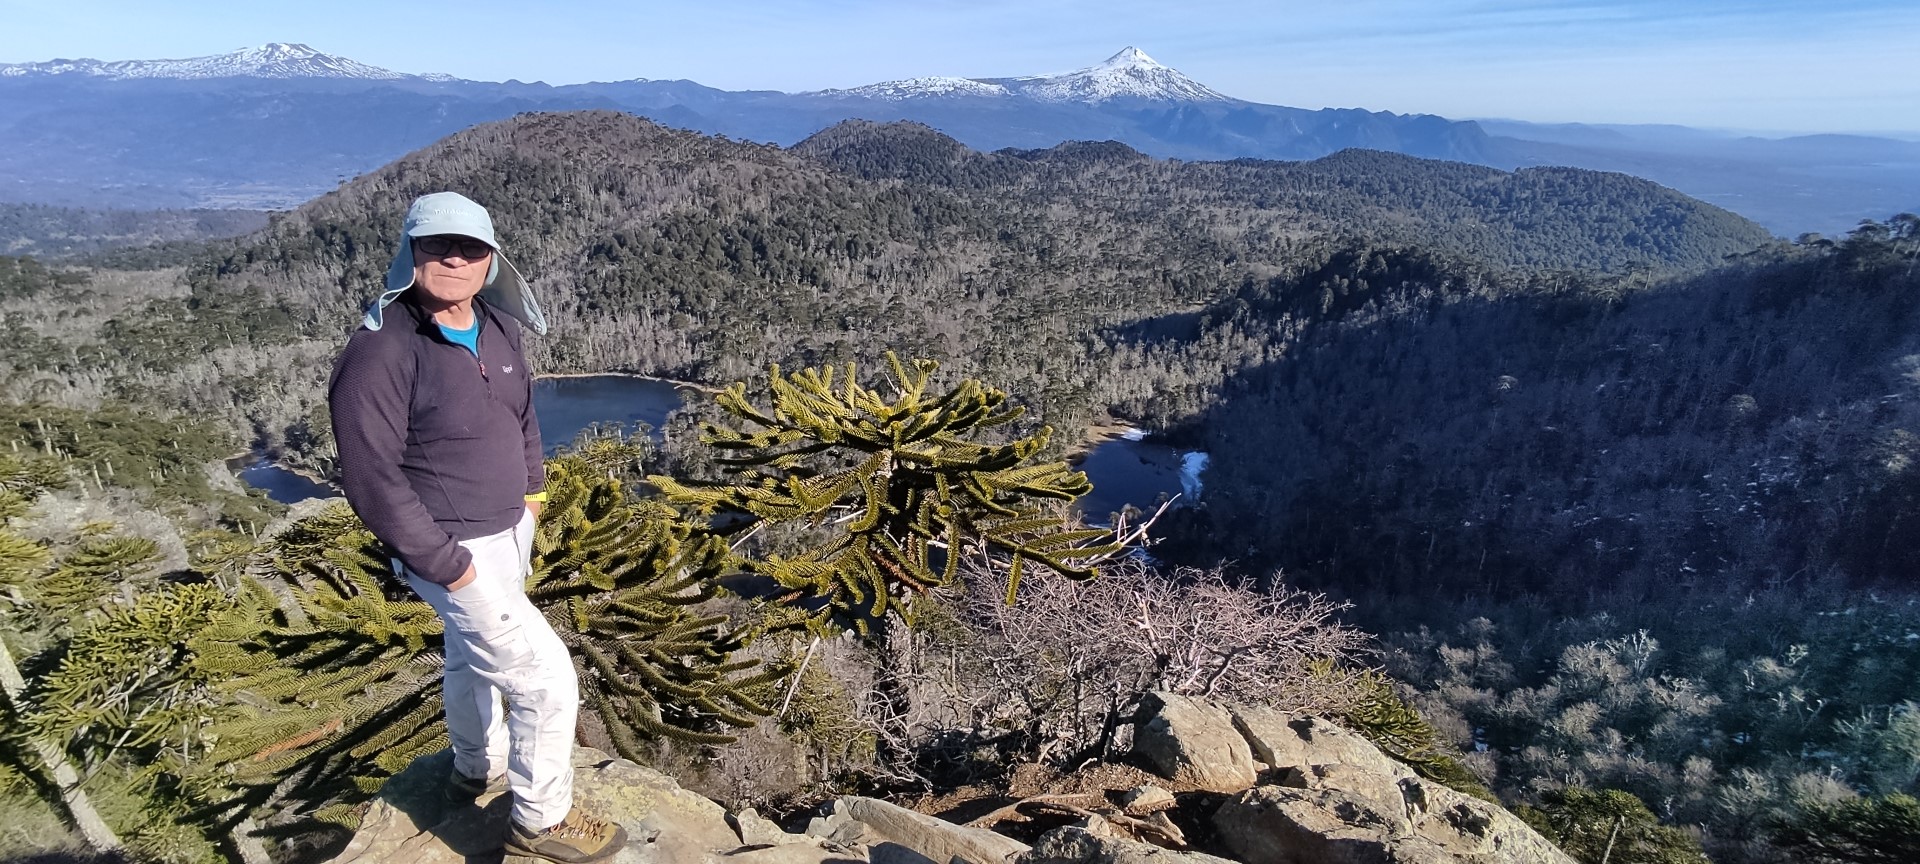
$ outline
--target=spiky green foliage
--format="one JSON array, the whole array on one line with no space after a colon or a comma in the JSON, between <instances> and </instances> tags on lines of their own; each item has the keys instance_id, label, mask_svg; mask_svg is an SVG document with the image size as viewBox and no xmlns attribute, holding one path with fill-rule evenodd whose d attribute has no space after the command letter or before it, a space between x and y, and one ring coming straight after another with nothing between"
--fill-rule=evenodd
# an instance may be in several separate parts
<instances>
[{"instance_id":1,"label":"spiky green foliage","mask_svg":"<svg viewBox=\"0 0 1920 864\"><path fill-rule=\"evenodd\" d=\"M30 587L29 596L38 604L49 610L85 611L129 579L144 574L159 557L157 542L147 538L106 535L87 538L60 559L59 568Z\"/></svg>"},{"instance_id":2,"label":"spiky green foliage","mask_svg":"<svg viewBox=\"0 0 1920 864\"><path fill-rule=\"evenodd\" d=\"M709 423L702 440L728 454L718 459L732 477L720 485L690 484L660 475L648 478L673 501L706 515L732 510L770 521L804 520L834 526L832 537L794 556L773 555L746 565L789 591L789 600L825 600L816 624L832 618L862 630L898 606L897 599L956 582L962 555L1002 554L1011 558L1007 601L1014 602L1023 570L1037 564L1074 578L1092 577L1095 570L1083 562L1117 551L1115 546L1096 544L1107 532L1072 528L1044 502L1068 502L1092 489L1086 477L1061 462L1035 462L1052 432L1047 428L997 444L985 438L1021 417L1004 392L968 379L938 395L928 391L937 362L922 359L906 365L889 352L891 396L861 384L851 363L840 377L832 367L784 373L775 365L769 375L771 408L753 405L742 382L720 392L716 401L743 429Z\"/></svg>"},{"instance_id":3,"label":"spiky green foliage","mask_svg":"<svg viewBox=\"0 0 1920 864\"><path fill-rule=\"evenodd\" d=\"M1567 787L1546 793L1538 807L1522 806L1514 811L1533 828L1584 864L1708 864L1700 843L1685 832L1660 824L1656 816L1635 795L1619 790L1592 790L1579 787Z\"/></svg>"},{"instance_id":4,"label":"spiky green foliage","mask_svg":"<svg viewBox=\"0 0 1920 864\"><path fill-rule=\"evenodd\" d=\"M770 621L734 623L724 614L701 615L693 607L717 596L720 577L732 571L735 560L724 540L685 522L671 508L633 500L608 468L582 456L549 463L547 490L551 499L538 532L528 593L588 671L582 682L583 701L602 718L622 755L638 758L643 740L666 738L713 743L733 740L724 730L744 728L771 712L754 693L790 672L788 666L732 657L761 633Z\"/></svg>"},{"instance_id":5,"label":"spiky green foliage","mask_svg":"<svg viewBox=\"0 0 1920 864\"><path fill-rule=\"evenodd\" d=\"M1773 838L1776 844L1822 864L1891 864L1920 861L1920 800L1908 794L1894 793L1883 796L1865 797L1840 802L1805 805L1796 816L1777 824Z\"/></svg>"},{"instance_id":6,"label":"spiky green foliage","mask_svg":"<svg viewBox=\"0 0 1920 864\"><path fill-rule=\"evenodd\" d=\"M58 460L29 453L0 452L0 522L26 515L33 500L46 491L64 486L67 481L66 471Z\"/></svg>"},{"instance_id":7,"label":"spiky green foliage","mask_svg":"<svg viewBox=\"0 0 1920 864\"><path fill-rule=\"evenodd\" d=\"M217 529L196 532L188 538L188 548L192 569L226 586L234 585L246 571L259 544L245 535Z\"/></svg>"},{"instance_id":8,"label":"spiky green foliage","mask_svg":"<svg viewBox=\"0 0 1920 864\"><path fill-rule=\"evenodd\" d=\"M1344 724L1356 730L1389 755L1413 768L1421 775L1455 790L1500 805L1498 797L1475 775L1455 758L1437 730L1394 690L1392 679L1376 671L1367 671L1356 680L1359 696L1342 717ZM1332 663L1325 663L1321 674L1334 674Z\"/></svg>"},{"instance_id":9,"label":"spiky green foliage","mask_svg":"<svg viewBox=\"0 0 1920 864\"><path fill-rule=\"evenodd\" d=\"M48 550L0 527L0 722L0 778L0 791L32 793L51 803L57 799L72 823L97 851L118 850L122 841L103 820L80 784L80 777L61 745L35 731L38 707L28 693L28 683L8 643L32 639L26 629L45 625L43 610L36 609L22 586L36 586L44 580L52 556ZM38 495L48 484L24 487L27 494Z\"/></svg>"},{"instance_id":10,"label":"spiky green foliage","mask_svg":"<svg viewBox=\"0 0 1920 864\"><path fill-rule=\"evenodd\" d=\"M215 748L207 762L218 770L189 777L205 797L218 799L226 782L241 787L243 803L264 803L282 781L291 779L301 801L322 802L369 787L358 780L369 770L390 775L409 759L443 745L435 686L439 672L439 620L426 604L399 596L374 538L345 507L336 507L294 525L265 557L262 578L242 580L230 611L201 632L193 645L201 665L237 703L214 727Z\"/></svg>"},{"instance_id":11,"label":"spiky green foliage","mask_svg":"<svg viewBox=\"0 0 1920 864\"><path fill-rule=\"evenodd\" d=\"M42 545L0 527L0 641L0 651L6 663L13 663L13 654L6 644L16 641L21 629L18 617L26 603L24 589L37 577L43 574L51 558L50 552ZM39 772L33 757L33 749L27 737L27 712L12 698L0 698L0 792L29 789Z\"/></svg>"},{"instance_id":12,"label":"spiky green foliage","mask_svg":"<svg viewBox=\"0 0 1920 864\"><path fill-rule=\"evenodd\" d=\"M141 595L131 606L113 608L78 632L60 649L57 666L34 685L31 698L38 709L30 724L34 732L59 741L85 765L97 765L116 754L128 754L145 771L174 771L201 758L208 750L204 727L215 706L209 678L189 652L189 642L229 607L231 601L215 586L207 584L170 585Z\"/></svg>"},{"instance_id":13,"label":"spiky green foliage","mask_svg":"<svg viewBox=\"0 0 1920 864\"><path fill-rule=\"evenodd\" d=\"M0 603L9 608L16 603L24 601L24 592L44 569L51 556L49 550L44 545L0 528Z\"/></svg>"},{"instance_id":14,"label":"spiky green foliage","mask_svg":"<svg viewBox=\"0 0 1920 864\"><path fill-rule=\"evenodd\" d=\"M209 782L230 782L241 789L235 805L260 805L281 794L308 805L328 804L315 817L350 822L351 810L339 804L361 799L417 757L446 746L439 690L443 659L440 623L434 613L394 579L372 536L345 507L336 507L292 526L263 550L268 578L245 580L233 613L207 630L195 645L208 669L232 679L225 687L246 706L214 727L219 741L211 762L226 768ZM768 712L755 693L789 670L734 657L762 628L696 612L695 606L712 598L731 560L726 543L683 522L672 510L631 500L620 482L582 458L560 458L548 464L549 503L536 532L527 592L572 652L581 670L583 701L601 720L622 753L637 758L647 740L728 741L725 729L745 727Z\"/></svg>"},{"instance_id":15,"label":"spiky green foliage","mask_svg":"<svg viewBox=\"0 0 1920 864\"><path fill-rule=\"evenodd\" d=\"M168 585L142 594L130 605L110 605L59 645L52 670L34 682L27 701L32 711L24 720L25 732L62 748L89 779L88 786L104 818L145 861L212 861L220 859L190 815L197 802L179 786L177 778L196 769L212 748L206 730L219 705L211 681L187 648L190 641L231 603L219 587L208 584Z\"/></svg>"}]
</instances>

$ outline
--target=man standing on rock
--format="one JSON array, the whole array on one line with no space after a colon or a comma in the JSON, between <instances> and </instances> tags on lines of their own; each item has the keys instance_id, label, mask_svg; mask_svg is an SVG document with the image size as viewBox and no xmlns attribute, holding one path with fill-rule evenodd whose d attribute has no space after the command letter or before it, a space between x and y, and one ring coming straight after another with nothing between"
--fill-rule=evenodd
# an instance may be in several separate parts
<instances>
[{"instance_id":1,"label":"man standing on rock","mask_svg":"<svg viewBox=\"0 0 1920 864\"><path fill-rule=\"evenodd\" d=\"M501 252L488 211L460 194L445 191L420 197L409 208L384 290L335 363L329 395L342 487L355 512L394 555L394 568L440 616L445 629L444 705L454 758L449 794L470 801L504 786L514 794L507 854L558 862L589 862L608 858L625 844L625 830L573 808L571 758L579 696L577 677L564 643L525 594L535 517L545 500L541 441L531 400L531 381L521 343L521 326L544 334L546 323L525 280Z\"/></svg>"}]
</instances>

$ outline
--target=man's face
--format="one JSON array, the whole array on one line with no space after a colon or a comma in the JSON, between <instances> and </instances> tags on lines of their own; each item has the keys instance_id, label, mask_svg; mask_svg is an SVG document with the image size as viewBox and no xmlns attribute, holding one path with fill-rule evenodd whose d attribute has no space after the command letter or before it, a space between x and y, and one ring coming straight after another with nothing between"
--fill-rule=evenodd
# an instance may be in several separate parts
<instances>
[{"instance_id":1,"label":"man's face","mask_svg":"<svg viewBox=\"0 0 1920 864\"><path fill-rule=\"evenodd\" d=\"M483 241L458 235L437 235L414 238L412 244L415 272L415 285L437 303L451 306L468 301L484 287L491 262L492 250Z\"/></svg>"}]
</instances>

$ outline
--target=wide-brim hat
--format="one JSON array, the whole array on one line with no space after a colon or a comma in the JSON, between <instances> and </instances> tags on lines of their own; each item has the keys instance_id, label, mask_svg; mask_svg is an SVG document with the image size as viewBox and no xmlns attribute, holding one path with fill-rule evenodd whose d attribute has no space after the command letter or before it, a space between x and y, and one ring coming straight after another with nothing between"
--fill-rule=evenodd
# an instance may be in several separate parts
<instances>
[{"instance_id":1,"label":"wide-brim hat","mask_svg":"<svg viewBox=\"0 0 1920 864\"><path fill-rule=\"evenodd\" d=\"M415 284L415 269L411 243L414 238L439 235L460 235L480 240L494 249L486 283L478 296L494 308L513 317L537 334L546 334L547 324L531 286L503 252L496 238L489 213L485 208L462 195L451 191L422 195L412 203L406 215L394 258L386 274L384 291L367 310L362 324L369 330L379 330L383 323L384 309Z\"/></svg>"}]
</instances>

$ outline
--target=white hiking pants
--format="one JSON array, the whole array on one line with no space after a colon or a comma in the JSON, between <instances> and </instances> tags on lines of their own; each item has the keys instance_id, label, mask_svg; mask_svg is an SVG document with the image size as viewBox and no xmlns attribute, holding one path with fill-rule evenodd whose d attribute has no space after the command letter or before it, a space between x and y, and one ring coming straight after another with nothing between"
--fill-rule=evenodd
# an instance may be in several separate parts
<instances>
[{"instance_id":1,"label":"white hiking pants","mask_svg":"<svg viewBox=\"0 0 1920 864\"><path fill-rule=\"evenodd\" d=\"M513 529L459 543L471 552L476 580L455 592L416 576L396 560L395 569L439 615L445 628L446 663L443 678L446 723L454 755L454 769L471 778L494 778L505 772L513 799L512 818L525 828L539 830L561 822L570 811L572 795L571 758L579 699L578 682L565 645L525 594L525 578L529 574L534 521L529 511ZM504 718L501 706L503 694L507 704Z\"/></svg>"}]
</instances>

